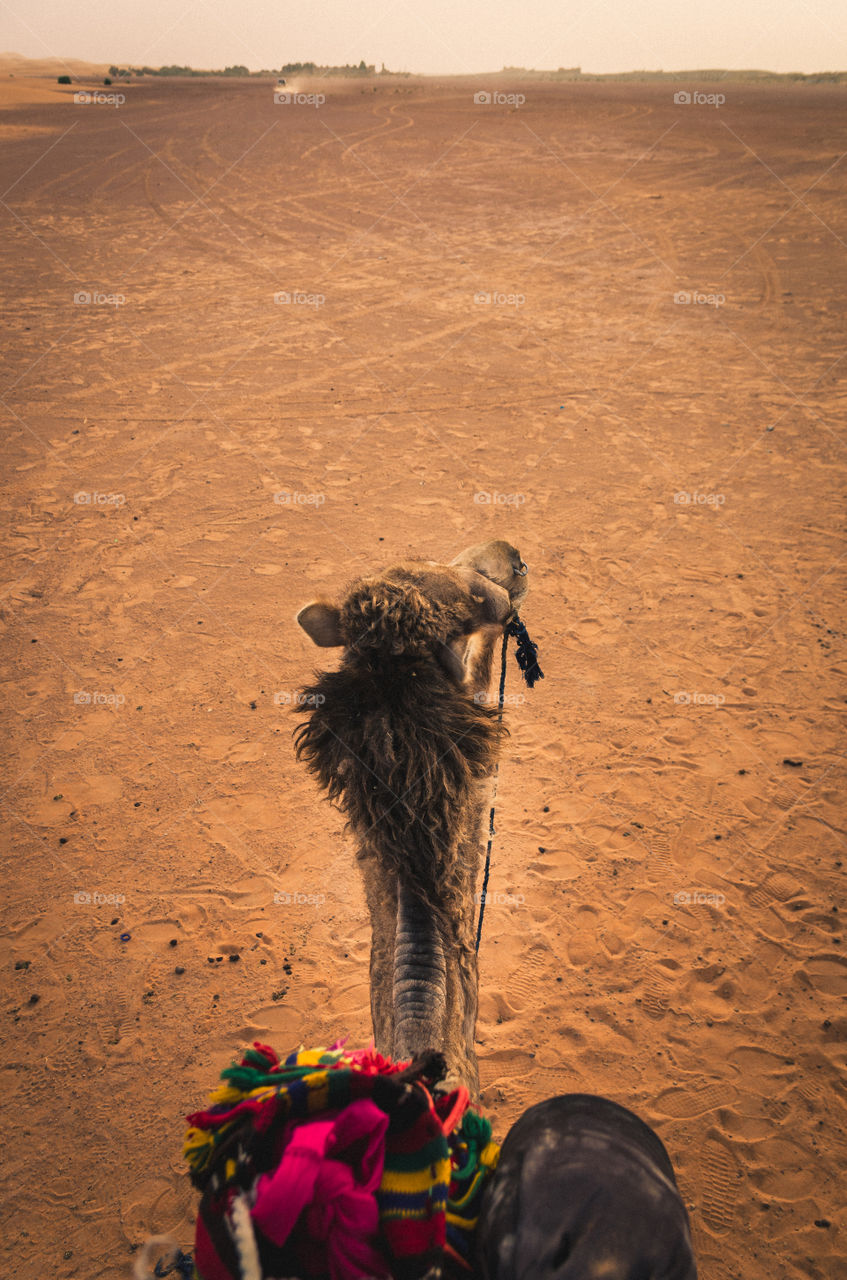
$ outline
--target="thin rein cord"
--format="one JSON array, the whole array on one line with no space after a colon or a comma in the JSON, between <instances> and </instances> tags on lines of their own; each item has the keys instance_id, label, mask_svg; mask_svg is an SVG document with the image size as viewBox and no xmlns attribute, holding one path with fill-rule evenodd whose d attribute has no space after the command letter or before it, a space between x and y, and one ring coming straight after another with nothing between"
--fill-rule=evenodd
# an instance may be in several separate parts
<instances>
[{"instance_id":1,"label":"thin rein cord","mask_svg":"<svg viewBox=\"0 0 847 1280\"><path fill-rule=\"evenodd\" d=\"M489 821L489 827L483 884L482 888L475 951L479 952L490 870L490 865L493 840L495 833L494 823L497 788L499 773L499 757L493 774L493 787ZM503 635L501 658L501 674L498 699L499 707L498 723L502 723L504 702L507 659L507 649L510 631L507 627Z\"/></svg>"}]
</instances>

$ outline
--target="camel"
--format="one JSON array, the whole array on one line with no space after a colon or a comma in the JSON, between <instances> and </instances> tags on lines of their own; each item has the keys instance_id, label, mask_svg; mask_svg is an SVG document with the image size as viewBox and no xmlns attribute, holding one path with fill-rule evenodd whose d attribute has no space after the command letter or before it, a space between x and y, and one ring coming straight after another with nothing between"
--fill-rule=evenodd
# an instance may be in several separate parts
<instances>
[{"instance_id":1,"label":"camel","mask_svg":"<svg viewBox=\"0 0 847 1280\"><path fill-rule=\"evenodd\" d=\"M300 610L296 620L317 646L343 648L339 670L322 673L300 696L299 711L308 717L295 732L296 750L334 802L344 810L357 847L372 928L370 971L371 1011L376 1048L398 1061L434 1048L446 1054L448 1085L464 1084L477 1099L480 1087L474 1045L478 998L478 974L474 940L474 905L486 795L503 731L488 692L494 647L525 597L528 586L527 568L514 546L498 540L467 549L449 565L412 560L351 584L341 605L316 600Z\"/></svg>"}]
</instances>

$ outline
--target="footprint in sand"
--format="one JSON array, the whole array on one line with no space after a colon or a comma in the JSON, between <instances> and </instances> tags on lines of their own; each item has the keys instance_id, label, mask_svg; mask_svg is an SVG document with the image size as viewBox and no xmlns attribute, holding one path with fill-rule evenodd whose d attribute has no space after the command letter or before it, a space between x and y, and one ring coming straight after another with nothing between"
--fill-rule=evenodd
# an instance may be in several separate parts
<instances>
[{"instance_id":1,"label":"footprint in sand","mask_svg":"<svg viewBox=\"0 0 847 1280\"><path fill-rule=\"evenodd\" d=\"M648 850L644 865L645 872L652 876L654 880L667 881L671 878L676 869L671 855L670 840L666 834L660 832L652 833L645 832L643 838Z\"/></svg>"},{"instance_id":2,"label":"footprint in sand","mask_svg":"<svg viewBox=\"0 0 847 1280\"><path fill-rule=\"evenodd\" d=\"M530 1004L539 1004L545 993L546 981L549 977L551 967L555 958L548 948L534 947L525 954L520 965L509 978L506 988L506 993L509 1000L520 1012Z\"/></svg>"},{"instance_id":3,"label":"footprint in sand","mask_svg":"<svg viewBox=\"0 0 847 1280\"><path fill-rule=\"evenodd\" d=\"M843 996L847 995L847 959L838 954L822 953L809 958L798 972L797 977L804 973L814 988L828 995Z\"/></svg>"},{"instance_id":4,"label":"footprint in sand","mask_svg":"<svg viewBox=\"0 0 847 1280\"><path fill-rule=\"evenodd\" d=\"M598 944L596 934L584 931L571 934L566 945L567 956L571 964L577 967L587 966L596 956L598 952Z\"/></svg>"},{"instance_id":5,"label":"footprint in sand","mask_svg":"<svg viewBox=\"0 0 847 1280\"><path fill-rule=\"evenodd\" d=\"M113 1044L135 1033L137 1029L134 1010L129 995L117 992L113 998L114 1010L112 1022L113 1036L109 1038Z\"/></svg>"},{"instance_id":6,"label":"footprint in sand","mask_svg":"<svg viewBox=\"0 0 847 1280\"><path fill-rule=\"evenodd\" d=\"M665 963L678 967L674 961L662 962L649 968L645 973L643 993L641 999L641 1007L648 1016L655 1020L660 1020L668 1010L674 989L673 981L664 965Z\"/></svg>"},{"instance_id":7,"label":"footprint in sand","mask_svg":"<svg viewBox=\"0 0 847 1280\"><path fill-rule=\"evenodd\" d=\"M751 906L771 906L774 901L785 902L803 892L803 887L799 880L785 872L772 872L758 887L751 891L747 898Z\"/></svg>"},{"instance_id":8,"label":"footprint in sand","mask_svg":"<svg viewBox=\"0 0 847 1280\"><path fill-rule=\"evenodd\" d=\"M653 1105L660 1113L676 1119L692 1118L729 1104L735 1099L736 1093L735 1089L724 1083L694 1083L681 1087L670 1088L658 1096Z\"/></svg>"},{"instance_id":9,"label":"footprint in sand","mask_svg":"<svg viewBox=\"0 0 847 1280\"><path fill-rule=\"evenodd\" d=\"M780 785L768 797L770 804L785 812L802 808L804 811L814 806L815 800L811 797L806 797L799 787L790 788L784 785Z\"/></svg>"},{"instance_id":10,"label":"footprint in sand","mask_svg":"<svg viewBox=\"0 0 847 1280\"><path fill-rule=\"evenodd\" d=\"M734 1159L721 1142L711 1137L702 1145L699 1162L700 1203L703 1222L712 1231L718 1234L726 1234L734 1224L737 1193L737 1167Z\"/></svg>"},{"instance_id":11,"label":"footprint in sand","mask_svg":"<svg viewBox=\"0 0 847 1280\"><path fill-rule=\"evenodd\" d=\"M517 1077L527 1077L535 1068L535 1058L526 1051L505 1049L494 1051L484 1057L478 1056L481 1084L483 1088L488 1088L502 1080L512 1080Z\"/></svg>"}]
</instances>

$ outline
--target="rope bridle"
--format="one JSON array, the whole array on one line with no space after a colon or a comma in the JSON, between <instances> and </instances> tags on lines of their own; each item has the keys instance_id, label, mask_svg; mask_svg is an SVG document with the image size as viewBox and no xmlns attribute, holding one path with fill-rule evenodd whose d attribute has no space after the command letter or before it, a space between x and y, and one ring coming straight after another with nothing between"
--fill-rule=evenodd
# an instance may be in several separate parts
<instances>
[{"instance_id":1,"label":"rope bridle","mask_svg":"<svg viewBox=\"0 0 847 1280\"><path fill-rule=\"evenodd\" d=\"M502 724L505 690L508 640L512 635L518 639L516 658L528 685L531 689L536 681L545 677L536 659L537 647L530 639L524 624L516 614L504 629L501 653L501 671L498 698L498 725ZM478 954L480 945L490 872L491 855L495 830L494 824L499 766L499 758L494 770L487 846L475 948Z\"/></svg>"}]
</instances>

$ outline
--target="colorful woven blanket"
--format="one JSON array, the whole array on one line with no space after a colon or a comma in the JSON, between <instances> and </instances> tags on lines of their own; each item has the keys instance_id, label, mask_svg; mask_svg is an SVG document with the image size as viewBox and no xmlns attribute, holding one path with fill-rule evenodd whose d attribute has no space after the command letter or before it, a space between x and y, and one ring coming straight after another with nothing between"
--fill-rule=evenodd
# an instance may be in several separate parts
<instances>
[{"instance_id":1,"label":"colorful woven blanket","mask_svg":"<svg viewBox=\"0 0 847 1280\"><path fill-rule=\"evenodd\" d=\"M336 1044L327 1050L299 1050L281 1061L270 1047L256 1043L238 1063L220 1073L224 1083L211 1095L207 1109L189 1116L184 1150L194 1185L203 1192L196 1228L194 1263L196 1280L258 1280L273 1276L297 1276L335 1280L414 1280L441 1274L446 1258L466 1270L483 1184L496 1165L500 1148L491 1141L491 1123L468 1108L468 1091L437 1092L445 1066L441 1054L427 1054L410 1063L395 1063L371 1050L351 1052Z\"/></svg>"}]
</instances>

